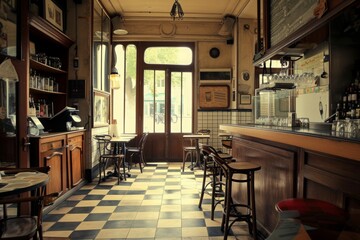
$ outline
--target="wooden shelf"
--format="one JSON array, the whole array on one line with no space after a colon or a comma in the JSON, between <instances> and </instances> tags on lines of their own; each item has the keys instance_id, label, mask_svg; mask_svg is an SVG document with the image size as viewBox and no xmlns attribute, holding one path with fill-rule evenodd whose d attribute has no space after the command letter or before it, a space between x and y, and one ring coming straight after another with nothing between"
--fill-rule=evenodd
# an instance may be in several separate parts
<instances>
[{"instance_id":1,"label":"wooden shelf","mask_svg":"<svg viewBox=\"0 0 360 240\"><path fill-rule=\"evenodd\" d=\"M68 72L61 69L55 68L50 66L34 60L32 59L30 59L30 67L36 70L47 71L45 72L52 73L61 74L65 74Z\"/></svg>"},{"instance_id":2,"label":"wooden shelf","mask_svg":"<svg viewBox=\"0 0 360 240\"><path fill-rule=\"evenodd\" d=\"M30 90L34 92L46 94L61 95L66 95L66 93L62 92L58 92L43 90L34 88L30 88Z\"/></svg>"},{"instance_id":3,"label":"wooden shelf","mask_svg":"<svg viewBox=\"0 0 360 240\"><path fill-rule=\"evenodd\" d=\"M53 41L54 42L63 46L66 48L68 48L75 42L69 38L69 37L59 30L57 29L46 20L41 17L31 15L29 21L30 29L31 33L40 37L44 37Z\"/></svg>"}]
</instances>

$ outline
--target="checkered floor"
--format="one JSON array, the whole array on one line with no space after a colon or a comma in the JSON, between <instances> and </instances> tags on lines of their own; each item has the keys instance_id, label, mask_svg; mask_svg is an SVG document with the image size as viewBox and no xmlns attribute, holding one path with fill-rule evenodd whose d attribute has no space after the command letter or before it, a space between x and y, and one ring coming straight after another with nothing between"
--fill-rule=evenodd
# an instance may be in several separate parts
<instances>
[{"instance_id":1,"label":"checkered floor","mask_svg":"<svg viewBox=\"0 0 360 240\"><path fill-rule=\"evenodd\" d=\"M183 174L181 170L181 163L160 163L146 166L141 174L138 168L131 169L132 176L117 185L117 178L110 178L98 185L97 180L84 186L55 209L43 217L44 237L67 237L71 239L205 239L222 239L223 234L220 229L221 217L221 207L219 206L216 212L214 222L210 218L210 197L205 195L202 210L198 208L199 196L203 171L186 169ZM236 223L232 228L232 234L228 239L242 239L247 240L251 239L246 223Z\"/></svg>"}]
</instances>

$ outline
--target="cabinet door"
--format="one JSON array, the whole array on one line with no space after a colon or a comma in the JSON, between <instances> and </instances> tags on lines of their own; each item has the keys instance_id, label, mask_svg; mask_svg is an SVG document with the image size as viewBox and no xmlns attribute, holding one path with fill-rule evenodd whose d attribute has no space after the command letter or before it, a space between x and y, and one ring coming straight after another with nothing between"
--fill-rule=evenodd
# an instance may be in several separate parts
<instances>
[{"instance_id":1,"label":"cabinet door","mask_svg":"<svg viewBox=\"0 0 360 240\"><path fill-rule=\"evenodd\" d=\"M68 140L69 147L68 150L68 175L70 188L71 188L77 185L83 178L83 135L79 135L81 136L69 137Z\"/></svg>"},{"instance_id":2,"label":"cabinet door","mask_svg":"<svg viewBox=\"0 0 360 240\"><path fill-rule=\"evenodd\" d=\"M57 192L61 194L67 190L66 171L66 156L64 140L58 140L60 141L49 142L41 144L41 158L44 162L43 161L44 166L50 166L49 180L46 191L48 195L48 193Z\"/></svg>"}]
</instances>

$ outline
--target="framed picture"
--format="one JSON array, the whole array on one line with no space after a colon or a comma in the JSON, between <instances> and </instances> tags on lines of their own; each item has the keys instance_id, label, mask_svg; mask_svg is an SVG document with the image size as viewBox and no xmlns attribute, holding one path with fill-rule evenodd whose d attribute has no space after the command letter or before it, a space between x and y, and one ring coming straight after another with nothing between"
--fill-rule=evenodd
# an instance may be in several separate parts
<instances>
[{"instance_id":1,"label":"framed picture","mask_svg":"<svg viewBox=\"0 0 360 240\"><path fill-rule=\"evenodd\" d=\"M44 0L44 11L45 11L44 15L46 20L62 31L63 31L63 13L62 9L55 4L52 0Z\"/></svg>"},{"instance_id":2,"label":"framed picture","mask_svg":"<svg viewBox=\"0 0 360 240\"><path fill-rule=\"evenodd\" d=\"M110 125L109 124L110 113L109 108L110 107L109 102L110 95L107 93L98 91L94 91L93 119L94 127L98 127Z\"/></svg>"},{"instance_id":3,"label":"framed picture","mask_svg":"<svg viewBox=\"0 0 360 240\"><path fill-rule=\"evenodd\" d=\"M20 43L20 35L21 37L20 28L17 26L20 21L20 17L19 10L20 12L19 2L21 2L17 0L5 1L0 1L0 54L3 55L12 57L21 58Z\"/></svg>"},{"instance_id":4,"label":"framed picture","mask_svg":"<svg viewBox=\"0 0 360 240\"><path fill-rule=\"evenodd\" d=\"M240 97L240 104L245 105L250 105L251 103L251 95L249 94L241 94Z\"/></svg>"}]
</instances>

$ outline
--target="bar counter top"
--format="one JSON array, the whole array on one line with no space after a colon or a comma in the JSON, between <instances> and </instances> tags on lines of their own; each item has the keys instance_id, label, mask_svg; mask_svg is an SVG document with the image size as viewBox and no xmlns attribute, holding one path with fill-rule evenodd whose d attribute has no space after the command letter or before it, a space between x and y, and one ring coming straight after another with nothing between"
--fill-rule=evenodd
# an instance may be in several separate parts
<instances>
[{"instance_id":1,"label":"bar counter top","mask_svg":"<svg viewBox=\"0 0 360 240\"><path fill-rule=\"evenodd\" d=\"M360 138L354 138L338 136L328 130L296 127L288 127L268 126L252 124L237 125L233 124L223 124L218 128L222 131L230 133L234 136L241 135L280 143L294 146L310 150L346 158L353 160L360 161Z\"/></svg>"},{"instance_id":2,"label":"bar counter top","mask_svg":"<svg viewBox=\"0 0 360 240\"><path fill-rule=\"evenodd\" d=\"M85 132L87 130L85 129L76 129L78 130L74 130L63 132L46 132L36 136L32 135L28 137L33 138L39 138L39 139L52 137L59 136L66 134L72 134L81 132Z\"/></svg>"}]
</instances>

